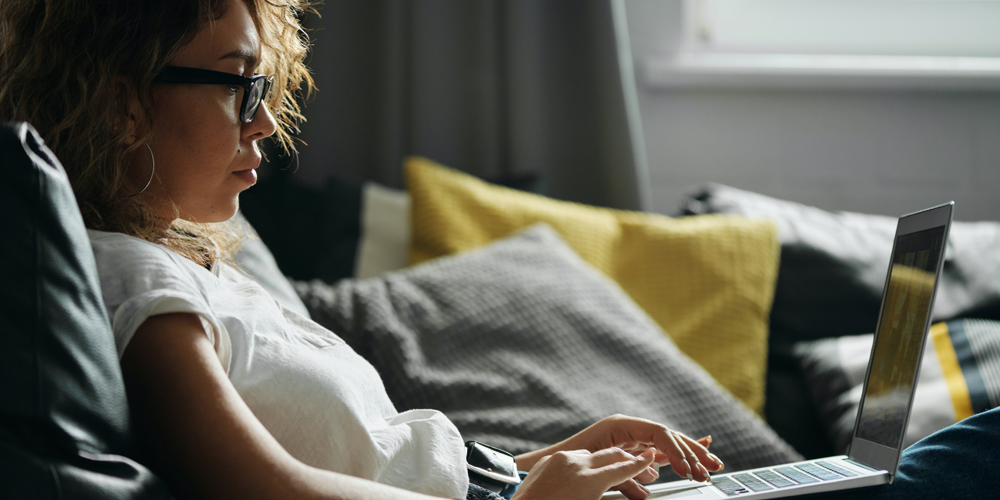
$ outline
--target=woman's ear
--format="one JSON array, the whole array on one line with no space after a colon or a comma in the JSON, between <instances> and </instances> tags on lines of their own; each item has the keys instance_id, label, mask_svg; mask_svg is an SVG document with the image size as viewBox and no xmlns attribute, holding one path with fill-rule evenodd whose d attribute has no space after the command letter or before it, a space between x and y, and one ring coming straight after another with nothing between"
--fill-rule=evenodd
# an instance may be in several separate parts
<instances>
[{"instance_id":1,"label":"woman's ear","mask_svg":"<svg viewBox=\"0 0 1000 500\"><path fill-rule=\"evenodd\" d=\"M115 128L124 136L123 141L125 145L132 145L145 133L146 123L144 109L133 86L127 80L123 75L115 78L115 94L119 111Z\"/></svg>"}]
</instances>

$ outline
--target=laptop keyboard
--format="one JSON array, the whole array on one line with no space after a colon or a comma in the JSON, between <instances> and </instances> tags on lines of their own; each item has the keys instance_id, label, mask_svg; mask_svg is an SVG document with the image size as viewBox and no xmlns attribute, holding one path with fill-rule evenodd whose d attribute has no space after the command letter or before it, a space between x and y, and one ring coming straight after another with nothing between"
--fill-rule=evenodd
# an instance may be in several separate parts
<instances>
[{"instance_id":1,"label":"laptop keyboard","mask_svg":"<svg viewBox=\"0 0 1000 500\"><path fill-rule=\"evenodd\" d=\"M786 466L746 473L738 473L723 477L713 478L712 484L728 496L736 496L753 492L757 492L790 487L802 484L807 484L859 476L859 474L833 464L828 461L818 461L794 466Z\"/></svg>"}]
</instances>

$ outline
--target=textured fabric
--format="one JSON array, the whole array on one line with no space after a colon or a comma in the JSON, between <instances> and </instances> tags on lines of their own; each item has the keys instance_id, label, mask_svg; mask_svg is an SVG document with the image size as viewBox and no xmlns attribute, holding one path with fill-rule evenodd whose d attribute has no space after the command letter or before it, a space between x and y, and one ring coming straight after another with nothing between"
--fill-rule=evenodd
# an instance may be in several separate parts
<instances>
[{"instance_id":1,"label":"textured fabric","mask_svg":"<svg viewBox=\"0 0 1000 500\"><path fill-rule=\"evenodd\" d=\"M907 447L926 436L955 422L1000 405L1000 322L970 319L938 323L931 327L929 340L925 348L910 419L903 440L903 446ZM814 400L823 417L831 439L835 444L837 453L846 453L854 428L873 338L872 334L802 342L795 344L795 353L799 358Z\"/></svg>"},{"instance_id":2,"label":"textured fabric","mask_svg":"<svg viewBox=\"0 0 1000 500\"><path fill-rule=\"evenodd\" d=\"M713 449L732 470L792 460L799 456L754 415L678 349L659 327L613 282L582 261L550 228L540 227L483 248L364 281L345 280L331 287L319 281L295 284L315 320L332 329L372 362L383 378L390 397L399 408L440 408L458 427L465 438L480 441L516 453L526 452L560 441L605 416L620 413L652 419L695 437L713 435Z\"/></svg>"},{"instance_id":3,"label":"textured fabric","mask_svg":"<svg viewBox=\"0 0 1000 500\"><path fill-rule=\"evenodd\" d=\"M466 500L506 500L503 496L481 487L474 484L470 484L466 498Z\"/></svg>"},{"instance_id":4,"label":"textured fabric","mask_svg":"<svg viewBox=\"0 0 1000 500\"><path fill-rule=\"evenodd\" d=\"M124 353L136 329L151 315L178 312L198 314L235 389L264 426L289 453L306 464L428 494L454 498L464 495L468 484L462 436L441 413L431 410L395 411L377 372L336 335L277 303L260 285L245 278L229 265L218 264L210 271L161 246L119 233L90 232L104 297L119 353Z\"/></svg>"},{"instance_id":5,"label":"textured fabric","mask_svg":"<svg viewBox=\"0 0 1000 500\"><path fill-rule=\"evenodd\" d=\"M614 280L671 336L678 346L749 407L757 412L763 409L768 318L778 262L778 249L773 224L739 217L707 217L676 221L660 215L618 211L568 203L500 188L418 158L407 160L408 188L412 197L412 228L411 259L416 262L474 248L537 222L548 222L583 259Z\"/></svg>"},{"instance_id":6,"label":"textured fabric","mask_svg":"<svg viewBox=\"0 0 1000 500\"><path fill-rule=\"evenodd\" d=\"M164 483L137 462L137 444L133 436L123 382L115 353L111 331L100 299L98 277L82 219L65 171L30 124L0 125L0 214L3 218L3 243L0 247L0 325L0 435L0 497L14 499L166 499L167 493Z\"/></svg>"}]
</instances>

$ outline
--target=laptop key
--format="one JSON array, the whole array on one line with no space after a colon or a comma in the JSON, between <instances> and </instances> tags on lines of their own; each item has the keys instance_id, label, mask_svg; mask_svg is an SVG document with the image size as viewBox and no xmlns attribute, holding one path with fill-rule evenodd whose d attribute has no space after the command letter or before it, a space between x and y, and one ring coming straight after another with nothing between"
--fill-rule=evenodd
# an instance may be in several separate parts
<instances>
[{"instance_id":1,"label":"laptop key","mask_svg":"<svg viewBox=\"0 0 1000 500\"><path fill-rule=\"evenodd\" d=\"M823 467L833 471L843 476L848 477L855 477L860 475L856 473L837 466L829 462L825 461L816 462Z\"/></svg>"},{"instance_id":2,"label":"laptop key","mask_svg":"<svg viewBox=\"0 0 1000 500\"><path fill-rule=\"evenodd\" d=\"M732 477L740 481L748 488L756 492L769 490L774 488L752 474L746 473L741 474L733 474Z\"/></svg>"},{"instance_id":3,"label":"laptop key","mask_svg":"<svg viewBox=\"0 0 1000 500\"><path fill-rule=\"evenodd\" d=\"M728 477L716 477L712 479L712 485L719 489L728 496L737 496L737 495L750 492L741 484Z\"/></svg>"},{"instance_id":4,"label":"laptop key","mask_svg":"<svg viewBox=\"0 0 1000 500\"><path fill-rule=\"evenodd\" d=\"M769 483L777 488L783 488L796 485L795 483L774 471L767 470L755 472L755 475L760 478Z\"/></svg>"},{"instance_id":5,"label":"laptop key","mask_svg":"<svg viewBox=\"0 0 1000 500\"><path fill-rule=\"evenodd\" d=\"M775 470L785 476L790 478L799 484L808 484L818 482L820 480L791 466L784 467L776 468Z\"/></svg>"},{"instance_id":6,"label":"laptop key","mask_svg":"<svg viewBox=\"0 0 1000 500\"><path fill-rule=\"evenodd\" d=\"M843 477L827 469L812 463L804 463L795 467L824 481L839 479Z\"/></svg>"}]
</instances>

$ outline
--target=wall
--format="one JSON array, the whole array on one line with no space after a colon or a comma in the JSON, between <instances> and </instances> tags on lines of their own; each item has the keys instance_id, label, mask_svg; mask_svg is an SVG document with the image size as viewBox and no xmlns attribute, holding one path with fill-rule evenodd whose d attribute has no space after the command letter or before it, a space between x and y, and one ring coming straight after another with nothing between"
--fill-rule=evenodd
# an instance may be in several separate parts
<instances>
[{"instance_id":1,"label":"wall","mask_svg":"<svg viewBox=\"0 0 1000 500\"><path fill-rule=\"evenodd\" d=\"M952 199L956 201L956 220L1000 220L1000 92L795 89L742 89L650 88L639 73L637 79L649 165L654 212L675 213L687 189L704 182L717 182L827 209L898 215ZM677 40L664 39L663 32L677 29L660 25L680 22L680 1L634 1L627 2L633 54L638 68L646 58L669 51Z\"/></svg>"}]
</instances>

